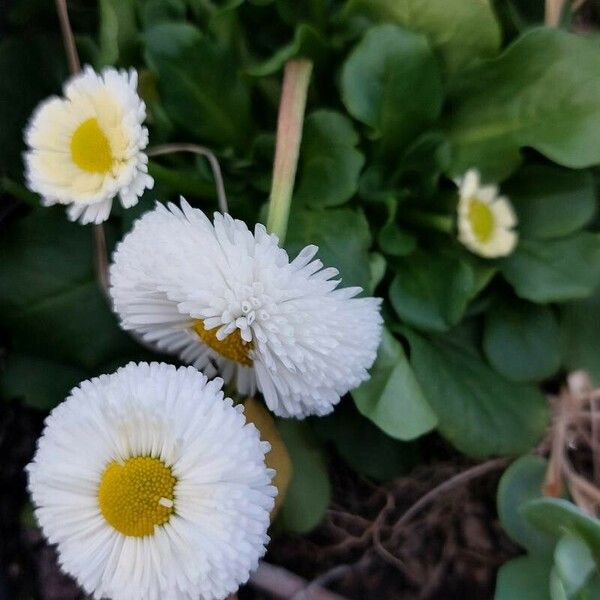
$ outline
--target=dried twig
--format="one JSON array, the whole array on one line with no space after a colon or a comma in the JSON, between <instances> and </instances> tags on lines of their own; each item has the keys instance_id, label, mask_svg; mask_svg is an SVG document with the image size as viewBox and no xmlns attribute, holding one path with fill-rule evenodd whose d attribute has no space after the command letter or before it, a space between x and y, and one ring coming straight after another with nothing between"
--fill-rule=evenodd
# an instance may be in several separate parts
<instances>
[{"instance_id":1,"label":"dried twig","mask_svg":"<svg viewBox=\"0 0 600 600\"><path fill-rule=\"evenodd\" d=\"M281 567L275 566L265 562L261 561L257 569L250 577L250 585L262 591L267 592L276 598L287 600L293 598L305 600L345 600L343 597L323 588L318 585L312 585L302 578Z\"/></svg>"}]
</instances>

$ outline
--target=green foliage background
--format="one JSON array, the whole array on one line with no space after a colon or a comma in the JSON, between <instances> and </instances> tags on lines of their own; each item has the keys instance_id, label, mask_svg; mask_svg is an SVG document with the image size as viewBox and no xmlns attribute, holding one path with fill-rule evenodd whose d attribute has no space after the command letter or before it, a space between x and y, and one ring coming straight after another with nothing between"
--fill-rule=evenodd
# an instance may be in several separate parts
<instances>
[{"instance_id":1,"label":"green foliage background","mask_svg":"<svg viewBox=\"0 0 600 600\"><path fill-rule=\"evenodd\" d=\"M270 180L282 67L287 59L301 55L315 61L286 248L292 255L308 243L319 244L321 261L340 270L345 285L356 285L384 299L386 331L371 378L326 419L280 424L295 466L295 477L279 526L306 532L320 520L331 492L322 447L327 442L358 472L382 480L398 476L419 461L420 437L436 429L454 448L472 457L526 454L544 435L550 413L540 385L571 368L586 368L600 384L600 237L597 218L597 166L600 162L600 56L598 39L539 26L526 3L513 0L383 0L104 0L73 3L72 18L83 63L138 68L141 94L147 103L151 143L196 142L213 147L221 162L232 214L250 224L264 218ZM4 401L20 400L44 410L52 409L81 380L113 369L129 360L157 359L122 332L95 284L90 228L68 223L61 208L43 209L22 184L22 129L36 104L51 93L58 93L67 72L52 2L18 0L11 4L0 46L0 182L3 192L0 238L0 322L7 349L0 385ZM538 572L554 598L570 598L600 581L594 570L600 551L597 521L583 522L565 502L538 501L525 510L533 525L513 513L504 526L531 554L503 568L497 598L510 598ZM458 197L453 179L473 166L511 198L519 217L520 244L512 255L500 260L482 260L457 243L453 222ZM205 162L175 155L150 161L156 185L132 210L115 209L106 230L111 247L155 201L174 200L181 194L206 212L216 210L216 192ZM569 556L590 554L589 578L571 572ZM545 544L533 528L549 529L560 516L570 523ZM517 476L527 473L525 488L541 472L537 459L529 460Z\"/></svg>"}]
</instances>

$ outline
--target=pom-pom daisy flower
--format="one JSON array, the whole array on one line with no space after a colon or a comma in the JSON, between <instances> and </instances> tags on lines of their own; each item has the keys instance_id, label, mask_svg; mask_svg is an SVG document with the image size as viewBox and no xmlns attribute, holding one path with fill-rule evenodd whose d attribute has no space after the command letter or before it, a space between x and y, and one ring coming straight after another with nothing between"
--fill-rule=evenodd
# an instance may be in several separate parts
<instances>
[{"instance_id":1,"label":"pom-pom daisy flower","mask_svg":"<svg viewBox=\"0 0 600 600\"><path fill-rule=\"evenodd\" d=\"M43 205L68 204L67 214L71 220L79 220L82 224L103 222L108 218L114 197L118 195L124 209L135 205L145 189L153 187L153 180L147 173L147 156L143 152L148 142L148 131L143 125L146 116L144 103L137 94L137 74L134 69L128 72L107 68L100 75L87 66L81 73L71 78L64 86L64 98L52 97L41 103L35 111L25 132L25 139L28 149L25 154L27 187L41 195Z\"/></svg>"},{"instance_id":2,"label":"pom-pom daisy flower","mask_svg":"<svg viewBox=\"0 0 600 600\"><path fill-rule=\"evenodd\" d=\"M508 198L499 195L497 187L493 185L481 185L478 170L470 169L458 183L459 187L458 218L458 240L474 253L486 258L494 258L509 255L514 249L517 243L518 237L514 228L517 223L516 215Z\"/></svg>"},{"instance_id":3,"label":"pom-pom daisy flower","mask_svg":"<svg viewBox=\"0 0 600 600\"><path fill-rule=\"evenodd\" d=\"M216 212L213 223L205 215L182 200L181 207L160 205L140 218L115 251L110 274L114 307L125 329L135 331L162 350L180 354L181 359L211 376L218 371L225 380L235 382L239 394L252 395L256 388L261 391L269 408L278 415L298 417L328 414L343 395L368 378L368 370L374 361L381 334L380 300L368 297L356 298L362 288L338 288L337 269L327 268L316 258L317 246L307 246L291 261L279 245L277 236L268 233L263 225L257 224L253 232L241 221Z\"/></svg>"},{"instance_id":4,"label":"pom-pom daisy flower","mask_svg":"<svg viewBox=\"0 0 600 600\"><path fill-rule=\"evenodd\" d=\"M264 457L270 445L261 441L254 425L247 424L241 406L234 406L221 392L222 379L209 382L197 369L157 364L130 364L113 374L83 382L48 417L33 461L27 468L36 517L50 543L57 545L60 564L92 597L116 600L211 600L224 598L246 581L264 553L275 488L270 484L273 472L265 466Z\"/></svg>"}]
</instances>

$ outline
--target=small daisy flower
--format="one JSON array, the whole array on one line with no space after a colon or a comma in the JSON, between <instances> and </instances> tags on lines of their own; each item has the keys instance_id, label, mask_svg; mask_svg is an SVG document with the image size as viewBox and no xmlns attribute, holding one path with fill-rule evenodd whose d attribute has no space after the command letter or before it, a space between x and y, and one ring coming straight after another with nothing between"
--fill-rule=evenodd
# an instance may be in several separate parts
<instances>
[{"instance_id":1,"label":"small daisy flower","mask_svg":"<svg viewBox=\"0 0 600 600\"><path fill-rule=\"evenodd\" d=\"M477 170L470 169L458 183L459 187L458 220L458 240L474 253L486 258L493 258L509 255L515 248L518 238L517 234L513 229L517 222L516 216L508 198L499 195L497 187L492 185L481 186L480 177Z\"/></svg>"},{"instance_id":2,"label":"small daisy flower","mask_svg":"<svg viewBox=\"0 0 600 600\"><path fill-rule=\"evenodd\" d=\"M37 519L50 543L57 545L61 567L81 584L88 595L115 600L212 600L224 598L246 581L264 553L275 488L270 483L273 472L265 466L264 457L270 444L260 441L256 428L245 420L242 407L223 397L219 378L210 382L193 367L132 363L114 373L84 382L48 416L33 462L28 466L29 486Z\"/></svg>"},{"instance_id":3,"label":"small daisy flower","mask_svg":"<svg viewBox=\"0 0 600 600\"><path fill-rule=\"evenodd\" d=\"M25 132L25 140L29 149L24 155L28 188L42 196L42 204L46 206L57 204L69 205L67 213L70 220L79 220L82 224L103 222L108 218L114 197L118 195L124 209L135 205L146 188L152 188L153 180L147 173L147 157L143 152L148 142L148 131L143 125L146 116L144 103L137 94L137 73L134 69L128 72L107 68L99 75L87 66L81 73L71 78L64 86L64 98L52 97L41 103L35 111Z\"/></svg>"},{"instance_id":4,"label":"small daisy flower","mask_svg":"<svg viewBox=\"0 0 600 600\"><path fill-rule=\"evenodd\" d=\"M354 297L362 290L357 287L338 289L337 269L327 268L316 258L317 246L306 246L291 263L275 236L258 223L252 233L244 223L227 215L215 214L214 225L199 209L193 209L182 199L181 207L160 205L137 221L133 229L116 248L110 273L114 306L125 329L135 331L162 350L180 354L181 359L212 376L218 371L227 381L233 380L241 394L252 395L257 387L261 391L269 408L279 416L303 417L310 414L323 415L329 413L342 396L368 378L368 370L374 361L381 333L380 299Z\"/></svg>"}]
</instances>

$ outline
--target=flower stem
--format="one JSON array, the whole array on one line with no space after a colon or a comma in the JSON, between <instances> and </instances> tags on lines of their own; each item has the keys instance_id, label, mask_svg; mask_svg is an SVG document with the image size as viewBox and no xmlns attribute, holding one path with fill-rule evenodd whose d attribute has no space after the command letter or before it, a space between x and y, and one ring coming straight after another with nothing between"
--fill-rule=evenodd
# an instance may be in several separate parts
<instances>
[{"instance_id":1,"label":"flower stem","mask_svg":"<svg viewBox=\"0 0 600 600\"><path fill-rule=\"evenodd\" d=\"M195 144L179 143L166 144L150 148L147 152L147 156L156 156L180 152L186 152L204 156L208 161L211 167L216 186L219 208L222 213L228 213L228 205L224 185L222 174L218 160L215 155L209 148Z\"/></svg>"},{"instance_id":2,"label":"flower stem","mask_svg":"<svg viewBox=\"0 0 600 600\"><path fill-rule=\"evenodd\" d=\"M308 89L312 68L312 62L305 59L295 59L289 61L285 67L282 93L280 103L277 130L277 136L273 174L267 221L267 229L279 236L280 242L284 241L287 228L293 189L297 166Z\"/></svg>"},{"instance_id":3,"label":"flower stem","mask_svg":"<svg viewBox=\"0 0 600 600\"><path fill-rule=\"evenodd\" d=\"M93 236L96 276L98 284L103 294L110 302L109 289L108 258L105 233L103 224L93 224ZM56 8L61 29L66 54L71 74L75 75L80 72L81 66L73 32L69 18L66 0L55 0Z\"/></svg>"},{"instance_id":4,"label":"flower stem","mask_svg":"<svg viewBox=\"0 0 600 600\"><path fill-rule=\"evenodd\" d=\"M454 229L454 222L453 218L447 215L443 215L413 211L406 211L401 213L400 218L405 222L417 226L445 233L453 233Z\"/></svg>"}]
</instances>

